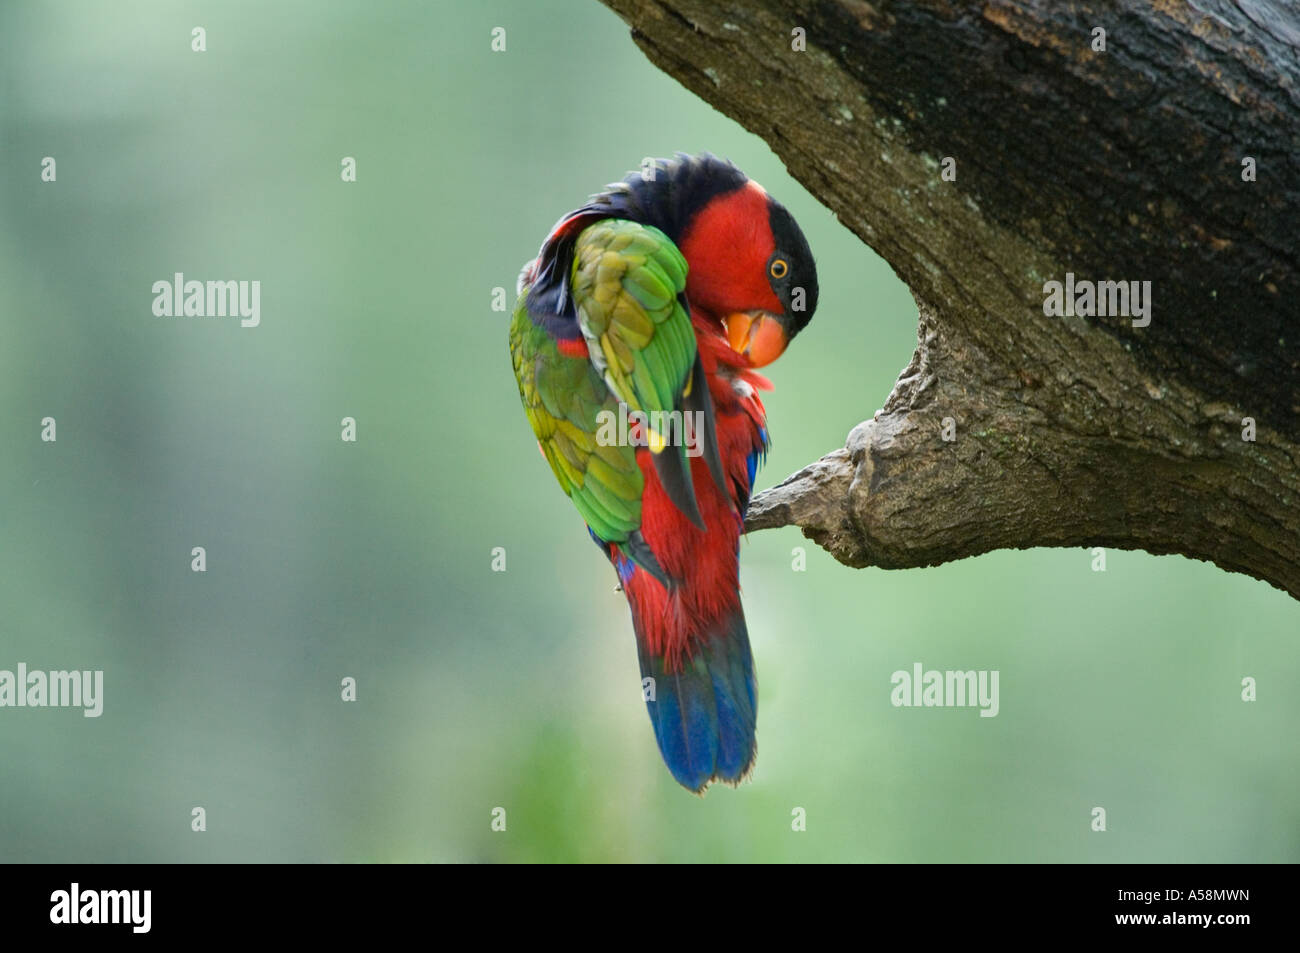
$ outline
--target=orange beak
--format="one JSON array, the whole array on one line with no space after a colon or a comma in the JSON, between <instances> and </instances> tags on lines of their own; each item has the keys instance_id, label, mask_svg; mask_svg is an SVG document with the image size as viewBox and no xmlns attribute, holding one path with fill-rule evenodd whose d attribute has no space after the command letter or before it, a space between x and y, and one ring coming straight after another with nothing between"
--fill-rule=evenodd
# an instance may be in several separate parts
<instances>
[{"instance_id":1,"label":"orange beak","mask_svg":"<svg viewBox=\"0 0 1300 953\"><path fill-rule=\"evenodd\" d=\"M748 358L752 366L759 367L772 363L782 354L789 342L784 328L778 319L766 311L751 312L736 312L727 316L724 321L730 345L734 350Z\"/></svg>"}]
</instances>

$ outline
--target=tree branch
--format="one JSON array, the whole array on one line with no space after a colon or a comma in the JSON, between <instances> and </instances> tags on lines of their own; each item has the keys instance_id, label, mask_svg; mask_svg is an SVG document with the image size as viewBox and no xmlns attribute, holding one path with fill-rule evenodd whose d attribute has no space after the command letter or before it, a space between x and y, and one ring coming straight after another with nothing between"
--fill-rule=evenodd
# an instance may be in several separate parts
<instances>
[{"instance_id":1,"label":"tree branch","mask_svg":"<svg viewBox=\"0 0 1300 953\"><path fill-rule=\"evenodd\" d=\"M883 408L848 434L847 444L752 500L749 530L794 524L848 565L899 568L936 564L1001 548L1097 545L1185 555L1264 579L1300 599L1300 285L1294 241L1300 222L1300 12L1283 0L1205 0L1114 9L1112 4L1042 0L603 0L633 26L633 38L655 65L768 141L798 179L892 265L912 290L919 309L919 346ZM1052 316L1045 314L1045 281L1065 282L1069 272L1082 281L1151 281L1150 323L1128 314ZM1247 156L1255 162L1257 182L1242 179ZM1095 48L1097 27L1105 29L1105 51Z\"/></svg>"}]
</instances>

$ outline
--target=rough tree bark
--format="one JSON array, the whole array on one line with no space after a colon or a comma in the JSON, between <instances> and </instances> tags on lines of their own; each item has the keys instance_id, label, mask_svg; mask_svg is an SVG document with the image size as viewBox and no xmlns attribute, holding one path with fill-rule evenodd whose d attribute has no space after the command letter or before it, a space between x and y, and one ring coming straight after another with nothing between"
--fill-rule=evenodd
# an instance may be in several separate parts
<instances>
[{"instance_id":1,"label":"rough tree bark","mask_svg":"<svg viewBox=\"0 0 1300 953\"><path fill-rule=\"evenodd\" d=\"M1284 0L1159 0L1121 4L1073 0L603 0L631 25L633 38L653 63L767 141L801 182L896 270L915 295L919 311L919 346L883 408L850 432L845 445L753 499L749 529L795 524L845 564L897 568L931 565L1000 548L1095 545L1182 554L1266 580L1300 599L1300 305L1295 238L1300 225L1300 6ZM1082 280L1151 280L1151 324L1136 328L1129 317L1047 317L1043 283L1071 273ZM941 178L943 157L956 159L956 181ZM1245 157L1255 159L1257 181L1242 180ZM943 418L953 418L956 440L942 440ZM1256 421L1256 440L1242 439L1247 417ZM1093 47L1096 27L1105 29L1105 51ZM806 32L806 51L795 50L796 27Z\"/></svg>"}]
</instances>

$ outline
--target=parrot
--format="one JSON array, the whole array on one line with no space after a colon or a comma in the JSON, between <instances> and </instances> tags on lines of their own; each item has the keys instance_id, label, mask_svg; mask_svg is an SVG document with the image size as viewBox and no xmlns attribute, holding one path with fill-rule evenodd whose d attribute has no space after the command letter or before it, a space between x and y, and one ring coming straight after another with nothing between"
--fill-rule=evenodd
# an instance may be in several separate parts
<instances>
[{"instance_id":1,"label":"parrot","mask_svg":"<svg viewBox=\"0 0 1300 953\"><path fill-rule=\"evenodd\" d=\"M649 161L559 220L519 276L508 344L522 405L545 460L611 565L630 608L645 700L660 754L676 782L701 796L715 780L735 786L749 777L756 758L757 684L739 585L739 543L758 466L771 446L759 391L773 387L756 369L772 363L811 319L818 301L817 270L807 240L787 209L727 159L678 152L673 158Z\"/></svg>"}]
</instances>

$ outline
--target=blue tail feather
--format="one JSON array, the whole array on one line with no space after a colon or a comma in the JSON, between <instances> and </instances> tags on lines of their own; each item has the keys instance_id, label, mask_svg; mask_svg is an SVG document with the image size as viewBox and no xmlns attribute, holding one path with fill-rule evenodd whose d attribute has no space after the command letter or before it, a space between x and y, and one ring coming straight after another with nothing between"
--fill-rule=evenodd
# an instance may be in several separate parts
<instances>
[{"instance_id":1,"label":"blue tail feather","mask_svg":"<svg viewBox=\"0 0 1300 953\"><path fill-rule=\"evenodd\" d=\"M642 677L654 679L652 697L647 697L647 707L663 759L677 781L692 791L701 792L713 779L737 784L752 768L756 751L756 690L752 658L743 613L738 609L695 644L692 657L684 661L679 671L667 674L663 658L650 655L638 637Z\"/></svg>"}]
</instances>

